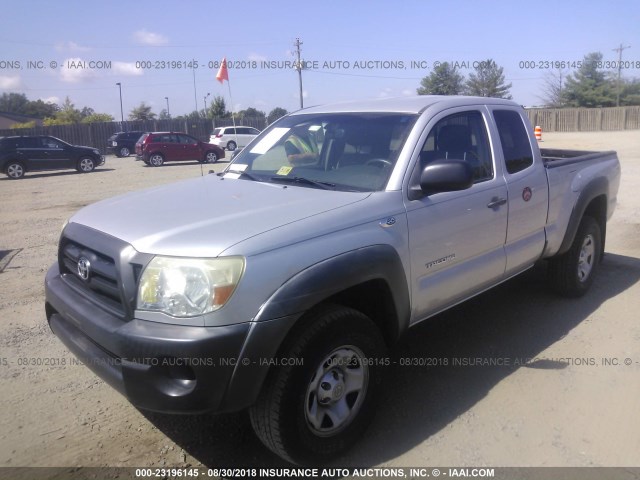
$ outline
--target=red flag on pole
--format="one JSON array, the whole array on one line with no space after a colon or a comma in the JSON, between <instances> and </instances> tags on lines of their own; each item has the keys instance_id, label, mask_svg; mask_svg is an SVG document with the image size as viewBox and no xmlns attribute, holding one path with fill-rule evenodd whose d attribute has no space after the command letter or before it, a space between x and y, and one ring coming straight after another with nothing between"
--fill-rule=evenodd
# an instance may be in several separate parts
<instances>
[{"instance_id":1,"label":"red flag on pole","mask_svg":"<svg viewBox=\"0 0 640 480\"><path fill-rule=\"evenodd\" d=\"M224 83L224 79L225 80L229 81L227 66L226 57L224 57L222 61L222 63L216 75L216 78L220 83Z\"/></svg>"}]
</instances>

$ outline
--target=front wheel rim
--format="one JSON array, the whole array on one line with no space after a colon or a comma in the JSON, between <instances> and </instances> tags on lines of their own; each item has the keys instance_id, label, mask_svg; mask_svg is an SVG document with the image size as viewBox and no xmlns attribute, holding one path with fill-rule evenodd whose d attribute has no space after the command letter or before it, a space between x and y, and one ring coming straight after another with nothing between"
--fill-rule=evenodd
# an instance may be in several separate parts
<instances>
[{"instance_id":1,"label":"front wheel rim","mask_svg":"<svg viewBox=\"0 0 640 480\"><path fill-rule=\"evenodd\" d=\"M306 391L305 400L305 417L309 428L316 435L322 437L332 436L343 430L352 422L359 412L366 396L369 382L369 367L363 352L357 347L351 345L339 347L326 356L316 369Z\"/></svg>"},{"instance_id":2,"label":"front wheel rim","mask_svg":"<svg viewBox=\"0 0 640 480\"><path fill-rule=\"evenodd\" d=\"M595 241L593 236L590 234L584 238L578 258L578 279L580 282L584 282L588 279L593 268L595 257Z\"/></svg>"},{"instance_id":3,"label":"front wheel rim","mask_svg":"<svg viewBox=\"0 0 640 480\"><path fill-rule=\"evenodd\" d=\"M215 163L217 159L217 155L215 153L211 152L207 154L206 159L208 163Z\"/></svg>"},{"instance_id":4,"label":"front wheel rim","mask_svg":"<svg viewBox=\"0 0 640 480\"><path fill-rule=\"evenodd\" d=\"M93 168L93 164L92 160L88 159L82 159L80 165L81 169L86 172L91 171Z\"/></svg>"},{"instance_id":5,"label":"front wheel rim","mask_svg":"<svg viewBox=\"0 0 640 480\"><path fill-rule=\"evenodd\" d=\"M7 172L8 176L12 178L19 178L23 175L24 171L21 165L17 164L13 164L8 166Z\"/></svg>"},{"instance_id":6,"label":"front wheel rim","mask_svg":"<svg viewBox=\"0 0 640 480\"><path fill-rule=\"evenodd\" d=\"M152 156L150 160L150 163L154 166L159 166L162 162L162 161L161 157L157 156Z\"/></svg>"}]
</instances>

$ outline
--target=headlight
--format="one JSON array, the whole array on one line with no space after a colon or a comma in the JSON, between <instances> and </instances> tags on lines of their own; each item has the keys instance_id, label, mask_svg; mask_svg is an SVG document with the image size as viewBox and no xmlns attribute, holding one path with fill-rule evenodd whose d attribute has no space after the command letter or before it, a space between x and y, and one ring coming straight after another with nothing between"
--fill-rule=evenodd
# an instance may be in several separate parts
<instances>
[{"instance_id":1,"label":"headlight","mask_svg":"<svg viewBox=\"0 0 640 480\"><path fill-rule=\"evenodd\" d=\"M191 317L214 311L222 307L232 295L244 271L244 258L238 257L203 259L156 256L147 266L143 272L139 283L137 299L137 309L163 312L174 317Z\"/></svg>"}]
</instances>

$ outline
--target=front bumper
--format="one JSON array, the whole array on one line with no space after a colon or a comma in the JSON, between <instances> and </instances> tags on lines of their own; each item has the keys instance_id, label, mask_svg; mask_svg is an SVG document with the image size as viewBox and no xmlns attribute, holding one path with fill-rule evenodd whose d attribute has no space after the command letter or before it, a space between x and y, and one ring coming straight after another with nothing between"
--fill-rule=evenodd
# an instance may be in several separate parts
<instances>
[{"instance_id":1,"label":"front bumper","mask_svg":"<svg viewBox=\"0 0 640 480\"><path fill-rule=\"evenodd\" d=\"M45 282L47 319L52 330L76 357L139 408L168 413L194 413L238 410L251 405L257 396L269 368L261 359L275 355L278 347L295 319L290 317L264 322L251 322L215 327L197 327L159 323L136 319L124 321L103 310L67 285L55 263L47 274Z\"/></svg>"}]
</instances>

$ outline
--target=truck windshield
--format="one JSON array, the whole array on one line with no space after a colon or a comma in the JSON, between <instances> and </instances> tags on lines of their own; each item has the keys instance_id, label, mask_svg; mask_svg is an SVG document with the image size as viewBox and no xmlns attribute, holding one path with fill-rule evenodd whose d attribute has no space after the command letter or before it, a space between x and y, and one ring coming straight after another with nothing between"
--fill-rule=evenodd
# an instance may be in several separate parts
<instances>
[{"instance_id":1,"label":"truck windshield","mask_svg":"<svg viewBox=\"0 0 640 480\"><path fill-rule=\"evenodd\" d=\"M394 165L417 116L408 114L386 113L333 113L321 114L294 115L278 121L235 157L226 174L236 178L286 184L311 188L325 188L347 191L376 191L384 189Z\"/></svg>"}]
</instances>

